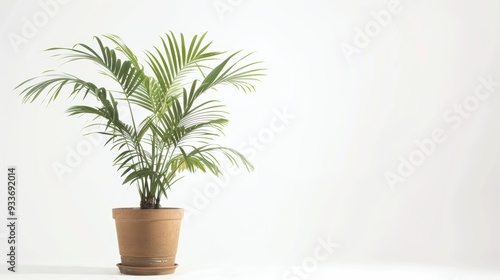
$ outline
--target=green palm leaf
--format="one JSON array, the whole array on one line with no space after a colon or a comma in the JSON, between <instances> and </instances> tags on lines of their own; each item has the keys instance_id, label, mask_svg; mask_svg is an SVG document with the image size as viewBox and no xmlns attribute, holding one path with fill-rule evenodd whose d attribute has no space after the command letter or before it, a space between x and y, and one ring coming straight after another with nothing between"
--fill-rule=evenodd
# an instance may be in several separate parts
<instances>
[{"instance_id":1,"label":"green palm leaf","mask_svg":"<svg viewBox=\"0 0 500 280\"><path fill-rule=\"evenodd\" d=\"M177 36L170 32L161 39L161 44L145 54L147 68L143 66L132 50L117 35L105 35L111 46L106 45L101 38L95 37L97 46L93 47L86 44L78 44L71 48L54 48L48 49L67 63L90 61L98 66L98 72L113 81L117 88L102 87L71 74L50 71L22 83L18 86L23 102L32 102L39 99L48 103L54 102L62 93L74 99L79 96L84 103L92 96L95 100L93 105L79 104L68 107L67 112L70 116L90 116L92 121L87 127L93 133L99 133L107 137L105 145L118 152L113 162L124 179L122 184L136 184L141 198L141 208L159 208L161 197L167 198L167 191L183 177L183 171L193 172L200 171L221 175L220 159L224 158L233 164L250 170L254 168L242 154L232 148L217 146L212 142L223 133L223 127L229 122L222 103L215 99L200 99L202 95L220 85L231 85L246 93L254 91L254 85L264 73L261 62L249 61L250 54L241 56L238 51L222 59L223 52L208 51L211 43L204 43L206 33L186 40L183 34ZM131 122L126 122L127 113L118 109L127 107ZM148 112L139 114L139 108Z\"/></svg>"}]
</instances>

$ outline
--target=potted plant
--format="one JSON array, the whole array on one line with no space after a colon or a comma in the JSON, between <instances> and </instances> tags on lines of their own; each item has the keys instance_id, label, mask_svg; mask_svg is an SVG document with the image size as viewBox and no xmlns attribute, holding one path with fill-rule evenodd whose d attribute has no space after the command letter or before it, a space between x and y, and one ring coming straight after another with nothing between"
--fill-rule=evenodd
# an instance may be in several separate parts
<instances>
[{"instance_id":1,"label":"potted plant","mask_svg":"<svg viewBox=\"0 0 500 280\"><path fill-rule=\"evenodd\" d=\"M106 145L117 153L114 163L124 179L123 185L132 184L137 186L140 199L138 208L118 208L112 210L116 225L121 261L118 266L122 273L144 275L173 273L176 267L175 258L183 209L162 208L160 203L174 184L180 180L186 172L210 172L216 175L221 174L219 159L225 158L235 165L251 170L253 166L243 155L234 149L214 144L212 140L222 134L224 125L228 122L227 115L220 101L205 95L219 85L231 85L244 92L254 91L254 84L264 74L259 61L248 61L248 55L241 55L239 51L223 57L224 52L209 51L210 43L204 43L205 34L193 37L188 42L182 34L177 36L171 32L162 37L160 46L145 52L147 67L143 66L129 47L117 35L104 35L105 40L95 37L98 46L94 47L84 44L78 44L71 48L54 48L48 49L67 62L90 61L98 66L98 71L111 81L105 87L71 74L50 71L19 84L23 102L32 102L42 97L48 103L54 102L61 93L71 97L78 98L87 105L75 105L68 108L67 113L71 116L90 115L92 121L87 127L89 133L100 133L107 137Z\"/></svg>"}]
</instances>

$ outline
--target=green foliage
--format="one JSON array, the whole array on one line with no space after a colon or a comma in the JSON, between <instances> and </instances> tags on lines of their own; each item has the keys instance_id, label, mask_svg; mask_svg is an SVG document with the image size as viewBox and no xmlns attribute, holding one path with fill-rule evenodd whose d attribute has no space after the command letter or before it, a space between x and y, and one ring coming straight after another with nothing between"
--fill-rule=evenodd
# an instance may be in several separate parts
<instances>
[{"instance_id":1,"label":"green foliage","mask_svg":"<svg viewBox=\"0 0 500 280\"><path fill-rule=\"evenodd\" d=\"M43 96L48 103L53 102L62 93L72 97L81 96L83 102L90 96L98 102L98 106L79 105L71 106L67 111L70 116L88 115L92 117L93 133L99 133L107 136L106 145L119 152L114 162L124 179L123 184L136 184L141 198L140 208L159 208L162 196L167 197L167 192L182 176L183 171L196 172L210 172L216 175L221 174L219 158L225 156L232 164L252 170L253 166L242 154L233 149L213 144L213 140L222 134L223 127L228 121L222 104L217 99L203 99L199 97L219 85L231 85L246 93L254 91L253 83L258 81L264 74L264 69L259 67L260 62L247 62L249 55L241 56L238 51L223 58L224 52L212 52L208 50L211 43L204 43L205 35L195 36L188 42L181 33L179 38L171 32L161 39L161 45L146 53L147 69L141 64L136 56L118 36L112 35L104 36L113 47L106 46L100 37L95 37L98 46L93 48L85 44L78 44L71 48L53 48L48 50L68 62L84 60L92 62L98 66L99 72L112 80L120 90L111 90L66 73L46 72L41 76L30 79L19 85L23 102L32 102ZM126 108L131 120L129 124L125 122L118 108ZM147 112L146 116L139 120L137 115L140 110Z\"/></svg>"}]
</instances>

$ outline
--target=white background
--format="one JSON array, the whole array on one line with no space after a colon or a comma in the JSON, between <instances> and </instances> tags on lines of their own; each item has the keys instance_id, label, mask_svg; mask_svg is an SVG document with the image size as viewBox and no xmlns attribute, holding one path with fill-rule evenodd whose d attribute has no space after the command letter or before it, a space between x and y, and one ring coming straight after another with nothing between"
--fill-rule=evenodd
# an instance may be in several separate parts
<instances>
[{"instance_id":1,"label":"white background","mask_svg":"<svg viewBox=\"0 0 500 280\"><path fill-rule=\"evenodd\" d=\"M1 167L17 166L19 182L19 265L52 265L113 267L119 260L111 208L138 206L138 196L134 188L121 185L122 180L112 165L113 155L98 140L96 145L81 131L86 119L68 118L64 112L70 103L63 99L51 105L22 104L14 86L48 69L57 69L60 63L43 50L54 46L69 47L78 42L91 44L93 36L110 33L120 35L137 54L159 44L161 35L170 30L190 36L208 31L207 39L213 41L213 50L255 51L255 58L265 62L269 74L257 86L257 92L245 96L228 87L214 94L227 105L231 115L223 143L235 147L245 146L257 170L217 179L204 174L196 175L177 184L162 206L186 208L178 254L179 273L229 266L281 266L286 270L311 256L320 239L330 239L340 246L319 266L326 267L330 264L414 265L455 269L497 269L500 264L500 124L500 86L495 86L488 97L473 106L475 89L480 85L480 77L500 82L500 1L399 1L399 13L391 13L391 18L353 54L347 56L342 50L347 44L356 48L356 28L363 30L375 22L373 14L387 9L388 1L266 1L262 0L154 1L91 1L54 2L57 6L49 16L38 1L4 1L0 2L1 88ZM415 142L428 138L436 128L444 133L445 139L392 189L385 178L388 171L396 175L402 158L407 159L419 149ZM448 112L468 99L470 109L458 125L457 114ZM88 150L78 163L70 167L67 159L72 152L85 146ZM64 164L72 170L58 177L53 164ZM7 231L3 225L0 252L5 256ZM23 35L27 24L39 21L37 30ZM5 213L6 190L0 192L0 205ZM85 75L94 67L73 69ZM13 36L25 38L21 43L12 43ZM311 273L311 279L325 279L318 273ZM285 121L279 118L280 113L292 115Z\"/></svg>"}]
</instances>

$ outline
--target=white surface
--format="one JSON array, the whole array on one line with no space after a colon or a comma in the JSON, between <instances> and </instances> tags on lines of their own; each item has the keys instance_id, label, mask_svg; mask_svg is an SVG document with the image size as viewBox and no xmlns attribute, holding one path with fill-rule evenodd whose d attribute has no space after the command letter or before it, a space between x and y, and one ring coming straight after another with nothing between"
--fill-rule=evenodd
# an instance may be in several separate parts
<instances>
[{"instance_id":1,"label":"white surface","mask_svg":"<svg viewBox=\"0 0 500 280\"><path fill-rule=\"evenodd\" d=\"M17 165L19 172L19 262L24 265L111 267L119 260L111 208L138 205L135 189L120 186L122 180L111 165L113 155L81 135L85 120L65 117L64 111L68 104L63 99L47 108L38 104L23 105L13 89L17 83L59 65L41 50L56 46L70 46L78 42L91 43L92 36L105 33L117 33L139 54L159 42L159 35L170 30L191 35L207 31L215 49L256 51L255 57L265 61L269 74L251 95L234 95L228 87L217 94L232 113L224 144L242 148L251 155L257 171L216 179L202 174L180 182L162 205L185 207L188 215L183 222L177 262L186 265L185 275L210 267L266 264L284 266L300 263L313 255L320 239L328 239L341 245L329 255L329 260L350 263L384 262L459 267L485 267L498 270L500 263L500 164L499 87L465 117L449 119L442 116L473 95L483 76L500 82L500 1L401 1L402 10L348 61L341 50L341 44L354 44L356 27L363 29L373 21L373 14L388 8L387 1L266 1L262 0L178 1L106 1L91 0L62 3L57 11L15 51L8 34L22 35L23 26L44 11L37 1L4 1L0 3L1 118L0 166ZM401 157L406 158L417 149L415 142L429 137L435 129L441 129L447 137L393 192L385 180L385 172L397 172ZM64 164L71 151L90 144L91 150L60 181L52 166L55 162ZM0 255L5 255L6 227L0 228ZM231 9L221 14L213 7L220 2L232 4ZM4 215L6 192L0 189L0 218ZM278 117L283 110L294 116L284 121ZM76 68L85 75L91 68Z\"/></svg>"},{"instance_id":2,"label":"white surface","mask_svg":"<svg viewBox=\"0 0 500 280\"><path fill-rule=\"evenodd\" d=\"M365 266L340 264L336 264L317 268L313 273L304 274L302 278L283 275L289 268L283 267L227 267L188 271L179 268L176 273L166 276L148 276L147 279L197 280L249 280L253 279L266 280L275 280L280 279L287 280L308 279L312 280L321 279L359 280L363 279L384 280L398 280L402 279L409 280L490 280L499 279L500 274L489 271L471 270L441 269L413 266L375 266L371 265ZM21 272L14 275L9 275L9 279L95 279L111 280L144 279L144 276L120 275L115 268L94 267L28 266Z\"/></svg>"}]
</instances>

